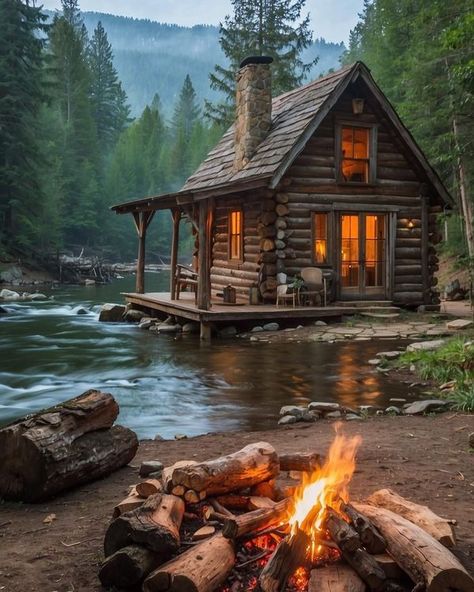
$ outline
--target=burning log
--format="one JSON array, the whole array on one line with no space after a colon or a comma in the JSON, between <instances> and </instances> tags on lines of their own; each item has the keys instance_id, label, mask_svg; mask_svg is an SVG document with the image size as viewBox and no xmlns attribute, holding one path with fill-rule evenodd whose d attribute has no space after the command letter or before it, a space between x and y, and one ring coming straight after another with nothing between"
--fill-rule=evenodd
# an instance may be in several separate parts
<instances>
[{"instance_id":1,"label":"burning log","mask_svg":"<svg viewBox=\"0 0 474 592\"><path fill-rule=\"evenodd\" d=\"M308 586L308 592L365 592L366 586L354 570L350 566L343 564L336 564L312 570Z\"/></svg>"},{"instance_id":2,"label":"burning log","mask_svg":"<svg viewBox=\"0 0 474 592\"><path fill-rule=\"evenodd\" d=\"M276 476L279 471L279 465L278 456L275 450L269 443L261 442L247 446L238 452L213 460L186 467L175 468L172 474L173 485L182 485L197 492L206 491L208 495L212 495L230 492L254 485L260 482L268 480Z\"/></svg>"},{"instance_id":3,"label":"burning log","mask_svg":"<svg viewBox=\"0 0 474 592\"><path fill-rule=\"evenodd\" d=\"M143 498L147 498L153 495L162 491L162 485L160 481L156 479L149 479L139 483L135 487L136 493Z\"/></svg>"},{"instance_id":4,"label":"burning log","mask_svg":"<svg viewBox=\"0 0 474 592\"><path fill-rule=\"evenodd\" d=\"M232 569L235 561L234 543L218 534L196 545L187 551L158 568L148 576L143 585L143 592L212 592L223 583Z\"/></svg>"},{"instance_id":5,"label":"burning log","mask_svg":"<svg viewBox=\"0 0 474 592\"><path fill-rule=\"evenodd\" d=\"M120 516L113 521L109 526L106 533L104 543L104 549L106 557L113 554L120 549L133 543L141 544L153 551L160 554L161 558L167 558L178 549L180 540L179 531L185 509L184 502L176 496L161 494L156 494L149 497L141 507Z\"/></svg>"},{"instance_id":6,"label":"burning log","mask_svg":"<svg viewBox=\"0 0 474 592\"><path fill-rule=\"evenodd\" d=\"M225 521L222 533L224 537L232 539L239 538L250 533L256 533L269 527L274 525L276 526L284 522L292 502L290 499L286 499L276 503L274 507L261 509L252 511L233 518L229 518Z\"/></svg>"},{"instance_id":7,"label":"burning log","mask_svg":"<svg viewBox=\"0 0 474 592\"><path fill-rule=\"evenodd\" d=\"M31 502L40 501L65 490L107 475L130 462L139 446L135 433L120 426L111 427L118 414L118 406L112 395L91 389L80 396L29 417L23 418L1 429L0 436L0 497Z\"/></svg>"},{"instance_id":8,"label":"burning log","mask_svg":"<svg viewBox=\"0 0 474 592\"><path fill-rule=\"evenodd\" d=\"M291 471L312 472L321 466L321 458L319 454L315 453L295 453L289 454L279 455L280 465L280 471Z\"/></svg>"},{"instance_id":9,"label":"burning log","mask_svg":"<svg viewBox=\"0 0 474 592\"><path fill-rule=\"evenodd\" d=\"M386 548L386 542L380 533L366 517L362 515L350 504L343 504L341 509L346 514L354 528L360 536L360 540L367 551L372 554L380 554L384 552Z\"/></svg>"},{"instance_id":10,"label":"burning log","mask_svg":"<svg viewBox=\"0 0 474 592\"><path fill-rule=\"evenodd\" d=\"M106 559L101 566L99 573L99 579L104 587L130 588L138 586L150 572L159 565L159 559L157 555L151 551L143 547L136 545L131 545L121 549Z\"/></svg>"},{"instance_id":11,"label":"burning log","mask_svg":"<svg viewBox=\"0 0 474 592\"><path fill-rule=\"evenodd\" d=\"M125 513L131 511L140 507L145 503L145 499L137 494L135 488L134 488L130 494L123 500L114 507L112 517L116 518Z\"/></svg>"},{"instance_id":12,"label":"burning log","mask_svg":"<svg viewBox=\"0 0 474 592\"><path fill-rule=\"evenodd\" d=\"M449 521L437 515L426 506L420 505L405 499L389 489L383 489L375 492L367 499L368 503L375 506L387 509L403 517L417 525L427 532L446 547L453 547L455 544L455 535L452 527Z\"/></svg>"},{"instance_id":13,"label":"burning log","mask_svg":"<svg viewBox=\"0 0 474 592\"><path fill-rule=\"evenodd\" d=\"M471 592L474 588L474 581L453 554L424 530L398 514L386 509L363 504L355 504L356 509L370 519L381 532L387 541L387 549L390 554L415 583L429 592L444 592L448 590L455 590L459 592Z\"/></svg>"},{"instance_id":14,"label":"burning log","mask_svg":"<svg viewBox=\"0 0 474 592\"><path fill-rule=\"evenodd\" d=\"M327 515L326 526L330 534L333 541L337 543L345 560L357 573L373 592L377 592L385 590L387 586L387 582L385 574L374 558L366 551L362 548L362 544L358 533L335 512L329 509Z\"/></svg>"}]
</instances>

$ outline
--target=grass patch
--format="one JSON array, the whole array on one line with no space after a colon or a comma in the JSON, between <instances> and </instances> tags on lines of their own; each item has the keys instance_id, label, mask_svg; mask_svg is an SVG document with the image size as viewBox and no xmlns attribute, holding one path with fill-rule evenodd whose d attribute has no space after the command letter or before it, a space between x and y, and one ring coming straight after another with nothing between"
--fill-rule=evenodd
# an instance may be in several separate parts
<instances>
[{"instance_id":1,"label":"grass patch","mask_svg":"<svg viewBox=\"0 0 474 592\"><path fill-rule=\"evenodd\" d=\"M456 337L446 342L446 344L437 350L427 351L422 350L404 353L394 363L395 367L404 368L414 366L416 372L422 380L430 380L440 385L456 380L456 384L453 390L445 393L441 392L440 395L453 401L453 408L464 411L474 411L474 343L465 337Z\"/></svg>"}]
</instances>

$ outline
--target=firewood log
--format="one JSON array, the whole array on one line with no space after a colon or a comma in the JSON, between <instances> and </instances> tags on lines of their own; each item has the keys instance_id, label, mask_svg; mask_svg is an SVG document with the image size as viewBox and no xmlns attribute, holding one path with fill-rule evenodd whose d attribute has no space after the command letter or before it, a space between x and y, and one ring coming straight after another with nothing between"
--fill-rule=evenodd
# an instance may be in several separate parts
<instances>
[{"instance_id":1,"label":"firewood log","mask_svg":"<svg viewBox=\"0 0 474 592\"><path fill-rule=\"evenodd\" d=\"M179 531L185 508L183 500L175 496L163 494L156 494L149 497L141 507L120 516L111 523L106 532L104 543L104 551L106 556L113 554L121 548L132 543L138 543L159 554L162 558L167 559L172 553L178 549L180 541Z\"/></svg>"},{"instance_id":2,"label":"firewood log","mask_svg":"<svg viewBox=\"0 0 474 592\"><path fill-rule=\"evenodd\" d=\"M265 508L273 508L277 503L267 497L251 496L249 500L249 506L251 510L255 510Z\"/></svg>"},{"instance_id":3,"label":"firewood log","mask_svg":"<svg viewBox=\"0 0 474 592\"><path fill-rule=\"evenodd\" d=\"M398 580L402 579L405 575L403 571L400 567L392 557L386 553L374 555L374 558L378 564L383 570L387 578L394 580Z\"/></svg>"},{"instance_id":4,"label":"firewood log","mask_svg":"<svg viewBox=\"0 0 474 592\"><path fill-rule=\"evenodd\" d=\"M321 456L317 453L294 453L292 454L287 454L279 455L280 465L280 471L293 471L312 472L321 466Z\"/></svg>"},{"instance_id":5,"label":"firewood log","mask_svg":"<svg viewBox=\"0 0 474 592\"><path fill-rule=\"evenodd\" d=\"M365 592L366 586L355 571L349 566L342 563L331 565L312 570L308 585L308 592Z\"/></svg>"},{"instance_id":6,"label":"firewood log","mask_svg":"<svg viewBox=\"0 0 474 592\"><path fill-rule=\"evenodd\" d=\"M114 507L112 516L115 518L127 512L131 511L140 507L145 503L145 499L137 494L135 490L131 493Z\"/></svg>"},{"instance_id":7,"label":"firewood log","mask_svg":"<svg viewBox=\"0 0 474 592\"><path fill-rule=\"evenodd\" d=\"M231 538L238 538L253 532L257 533L262 530L274 525L276 526L283 523L288 516L288 512L292 502L289 498L275 504L274 508L268 508L257 510L243 514L234 518L229 518L225 521L222 533L224 537Z\"/></svg>"},{"instance_id":8,"label":"firewood log","mask_svg":"<svg viewBox=\"0 0 474 592\"><path fill-rule=\"evenodd\" d=\"M228 494L226 495L221 495L216 498L216 500L220 505L228 510L235 510L248 511L250 508L250 495L232 494Z\"/></svg>"},{"instance_id":9,"label":"firewood log","mask_svg":"<svg viewBox=\"0 0 474 592\"><path fill-rule=\"evenodd\" d=\"M174 469L172 477L173 485L183 485L197 492L206 490L208 495L213 495L235 491L275 477L279 471L279 463L277 454L271 444L260 442L247 446L238 452L213 460L191 466Z\"/></svg>"},{"instance_id":10,"label":"firewood log","mask_svg":"<svg viewBox=\"0 0 474 592\"><path fill-rule=\"evenodd\" d=\"M387 549L390 554L415 583L429 592L445 592L450 589L459 592L472 592L474 588L474 581L452 553L423 529L399 515L387 509L363 504L353 504L356 509L371 520L382 534L387 542Z\"/></svg>"},{"instance_id":11,"label":"firewood log","mask_svg":"<svg viewBox=\"0 0 474 592\"><path fill-rule=\"evenodd\" d=\"M162 486L161 482L156 479L148 479L141 482L136 485L135 488L138 495L143 498L147 498L153 495L162 491Z\"/></svg>"},{"instance_id":12,"label":"firewood log","mask_svg":"<svg viewBox=\"0 0 474 592\"><path fill-rule=\"evenodd\" d=\"M185 501L190 504L195 504L199 503L200 499L200 498L199 494L195 491L191 489L190 489L185 492L184 497Z\"/></svg>"},{"instance_id":13,"label":"firewood log","mask_svg":"<svg viewBox=\"0 0 474 592\"><path fill-rule=\"evenodd\" d=\"M187 467L187 466L196 465L198 461L186 460L181 460L183 461L178 461L172 465L163 469L162 474L163 490L167 493L171 493L174 486L172 479L174 470L178 468Z\"/></svg>"},{"instance_id":14,"label":"firewood log","mask_svg":"<svg viewBox=\"0 0 474 592\"><path fill-rule=\"evenodd\" d=\"M118 405L110 394L92 390L76 398L49 409L19 420L0 430L0 497L31 502L43 500L65 490L107 475L130 462L135 455L138 445L136 435L130 430L119 426L111 427L118 414Z\"/></svg>"},{"instance_id":15,"label":"firewood log","mask_svg":"<svg viewBox=\"0 0 474 592\"><path fill-rule=\"evenodd\" d=\"M268 498L274 501L278 501L277 498L279 492L274 479L270 479L272 480L262 482L252 487L250 492L251 496L254 496Z\"/></svg>"},{"instance_id":16,"label":"firewood log","mask_svg":"<svg viewBox=\"0 0 474 592\"><path fill-rule=\"evenodd\" d=\"M219 533L212 537L200 543L157 569L148 576L143 585L143 592L212 592L223 583L234 566L235 560L234 544Z\"/></svg>"},{"instance_id":17,"label":"firewood log","mask_svg":"<svg viewBox=\"0 0 474 592\"><path fill-rule=\"evenodd\" d=\"M113 586L119 588L133 588L139 585L149 573L159 565L159 557L151 551L143 547L136 545L131 545L121 549L106 559L101 566L99 573L99 578L103 586L108 588Z\"/></svg>"},{"instance_id":18,"label":"firewood log","mask_svg":"<svg viewBox=\"0 0 474 592\"><path fill-rule=\"evenodd\" d=\"M327 510L326 527L333 541L338 545L345 560L350 565L373 592L381 592L388 589L385 573L375 560L373 556L363 549L358 533L337 514L331 510Z\"/></svg>"},{"instance_id":19,"label":"firewood log","mask_svg":"<svg viewBox=\"0 0 474 592\"><path fill-rule=\"evenodd\" d=\"M366 500L369 504L387 509L403 517L417 525L430 534L437 540L447 547L453 547L455 544L455 535L452 527L449 521L437 515L426 506L417 504L402 497L389 489L383 489L375 492Z\"/></svg>"},{"instance_id":20,"label":"firewood log","mask_svg":"<svg viewBox=\"0 0 474 592\"><path fill-rule=\"evenodd\" d=\"M359 535L362 544L369 553L374 554L380 554L384 552L386 548L386 542L383 537L370 521L366 517L362 515L350 504L343 504L341 508L350 520L352 525Z\"/></svg>"}]
</instances>

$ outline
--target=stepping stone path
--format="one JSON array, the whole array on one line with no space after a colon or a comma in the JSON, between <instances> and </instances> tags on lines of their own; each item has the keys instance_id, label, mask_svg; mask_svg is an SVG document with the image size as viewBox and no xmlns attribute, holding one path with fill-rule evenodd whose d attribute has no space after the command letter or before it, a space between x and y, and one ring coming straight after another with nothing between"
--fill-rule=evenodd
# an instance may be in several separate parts
<instances>
[{"instance_id":1,"label":"stepping stone path","mask_svg":"<svg viewBox=\"0 0 474 592\"><path fill-rule=\"evenodd\" d=\"M466 329L472 326L473 325L473 321L468 319L455 319L457 320L450 321L446 323L446 325L447 329L458 330Z\"/></svg>"},{"instance_id":2,"label":"stepping stone path","mask_svg":"<svg viewBox=\"0 0 474 592\"><path fill-rule=\"evenodd\" d=\"M449 402L444 400L435 399L431 400L417 401L412 403L405 407L403 413L409 415L418 415L430 412L441 411L448 406L449 406Z\"/></svg>"},{"instance_id":3,"label":"stepping stone path","mask_svg":"<svg viewBox=\"0 0 474 592\"><path fill-rule=\"evenodd\" d=\"M431 341L427 341L417 342L411 344L407 346L407 352L422 351L433 351L440 348L445 344L445 340L435 340Z\"/></svg>"}]
</instances>

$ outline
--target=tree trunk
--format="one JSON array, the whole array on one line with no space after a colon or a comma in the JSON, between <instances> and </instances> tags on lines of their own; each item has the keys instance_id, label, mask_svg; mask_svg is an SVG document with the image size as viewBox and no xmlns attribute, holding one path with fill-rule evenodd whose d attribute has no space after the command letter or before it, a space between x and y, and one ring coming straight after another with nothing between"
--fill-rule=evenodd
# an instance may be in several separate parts
<instances>
[{"instance_id":1,"label":"tree trunk","mask_svg":"<svg viewBox=\"0 0 474 592\"><path fill-rule=\"evenodd\" d=\"M143 547L136 545L131 545L121 549L106 559L101 566L99 573L99 578L103 586L107 588L113 587L120 588L134 588L138 586L150 572L159 565L159 560L157 555L151 551Z\"/></svg>"},{"instance_id":2,"label":"tree trunk","mask_svg":"<svg viewBox=\"0 0 474 592\"><path fill-rule=\"evenodd\" d=\"M183 500L175 496L163 494L156 494L149 497L145 503L139 508L130 512L123 514L112 522L107 529L104 542L104 552L107 557L120 549L133 543L138 543L159 554L162 559L166 559L179 548L180 540L179 531L185 508Z\"/></svg>"},{"instance_id":3,"label":"tree trunk","mask_svg":"<svg viewBox=\"0 0 474 592\"><path fill-rule=\"evenodd\" d=\"M110 394L92 390L62 404L22 419L0 430L0 497L31 502L44 499L67 489L107 475L131 461L138 447L136 435L128 429L118 426L110 429L118 414L118 405Z\"/></svg>"},{"instance_id":4,"label":"tree trunk","mask_svg":"<svg viewBox=\"0 0 474 592\"><path fill-rule=\"evenodd\" d=\"M420 527L445 546L452 547L455 545L455 536L451 524L445 519L440 517L433 512L426 506L420 505L405 499L389 489L383 489L375 492L367 499L367 502L372 505L390 510L412 522Z\"/></svg>"},{"instance_id":5,"label":"tree trunk","mask_svg":"<svg viewBox=\"0 0 474 592\"><path fill-rule=\"evenodd\" d=\"M339 563L312 570L308 586L308 592L365 592L366 586L354 570L348 565Z\"/></svg>"},{"instance_id":6,"label":"tree trunk","mask_svg":"<svg viewBox=\"0 0 474 592\"><path fill-rule=\"evenodd\" d=\"M212 592L223 583L234 566L235 558L233 543L219 534L202 542L160 567L147 577L143 585L143 592Z\"/></svg>"},{"instance_id":7,"label":"tree trunk","mask_svg":"<svg viewBox=\"0 0 474 592\"><path fill-rule=\"evenodd\" d=\"M474 588L474 581L453 554L424 530L401 516L383 508L379 508L363 504L354 504L357 510L368 517L382 533L387 542L387 549L389 553L414 582L428 592L444 592L451 590L458 592L472 592Z\"/></svg>"},{"instance_id":8,"label":"tree trunk","mask_svg":"<svg viewBox=\"0 0 474 592\"><path fill-rule=\"evenodd\" d=\"M251 486L274 477L278 474L279 470L278 456L275 450L269 443L260 442L247 446L238 452L213 460L186 467L177 468L173 471L172 478L174 485L182 485L197 492L206 491L208 495L212 495L229 492Z\"/></svg>"}]
</instances>

